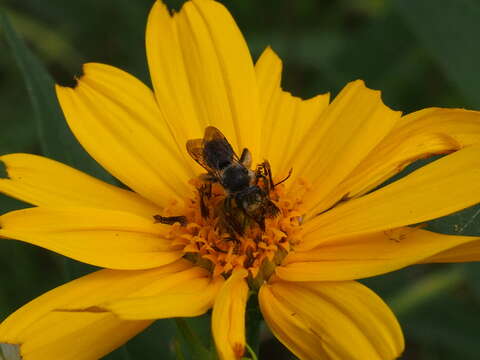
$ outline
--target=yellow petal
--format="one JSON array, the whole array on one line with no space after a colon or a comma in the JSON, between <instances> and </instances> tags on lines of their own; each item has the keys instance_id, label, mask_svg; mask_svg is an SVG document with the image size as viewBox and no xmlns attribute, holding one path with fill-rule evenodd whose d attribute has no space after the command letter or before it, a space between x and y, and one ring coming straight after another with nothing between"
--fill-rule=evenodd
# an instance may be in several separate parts
<instances>
[{"instance_id":1,"label":"yellow petal","mask_svg":"<svg viewBox=\"0 0 480 360\"><path fill-rule=\"evenodd\" d=\"M275 268L277 275L284 280L295 281L333 281L358 279L377 275L389 272L420 262L424 259L451 248L455 249L460 244L478 244L477 237L443 235L416 228L401 228L382 232L333 240L322 244L314 249L303 252L292 252L284 260L284 266ZM476 259L480 258L480 251L477 250Z\"/></svg>"},{"instance_id":2,"label":"yellow petal","mask_svg":"<svg viewBox=\"0 0 480 360\"><path fill-rule=\"evenodd\" d=\"M151 74L157 100L179 144L185 144L186 140L203 136L204 128L209 125L217 126L226 136L238 152L244 146L256 153L259 146L260 136L260 124L257 120L258 97L253 64L245 41L229 12L219 3L209 0L196 0L184 4L180 12L171 17L164 5L159 2L155 3L149 18L147 30L147 52Z\"/></svg>"},{"instance_id":3,"label":"yellow petal","mask_svg":"<svg viewBox=\"0 0 480 360\"><path fill-rule=\"evenodd\" d=\"M137 297L133 297L103 304L98 308L112 312L122 319L136 320L178 317L189 317L200 316L209 310L213 305L216 296L224 280L220 277L212 280L208 272L204 270L204 273L195 278L188 279L182 282L178 282L174 287L165 288L161 293L153 296L138 294Z\"/></svg>"},{"instance_id":4,"label":"yellow petal","mask_svg":"<svg viewBox=\"0 0 480 360\"><path fill-rule=\"evenodd\" d=\"M234 271L221 288L215 300L212 317L212 331L218 355L221 360L235 360L240 358L244 355L245 341L245 313L248 296L248 286L244 278L249 274L243 269Z\"/></svg>"},{"instance_id":5,"label":"yellow petal","mask_svg":"<svg viewBox=\"0 0 480 360\"><path fill-rule=\"evenodd\" d=\"M335 189L323 203L322 208L328 208L346 196L350 198L357 197L366 193L402 170L413 161L431 156L435 154L441 154L455 151L467 146L480 143L480 112L454 109L428 108L402 117L387 137L363 160L346 180Z\"/></svg>"},{"instance_id":6,"label":"yellow petal","mask_svg":"<svg viewBox=\"0 0 480 360\"><path fill-rule=\"evenodd\" d=\"M168 226L160 224L155 224L153 218L143 217L131 213L109 210L86 208L74 208L54 209L38 207L10 212L0 217L0 237L16 239L43 247L74 259L97 266L116 269L147 269L173 262L183 256L183 251L171 249L171 240L166 239L165 235L168 231Z\"/></svg>"},{"instance_id":7,"label":"yellow petal","mask_svg":"<svg viewBox=\"0 0 480 360\"><path fill-rule=\"evenodd\" d=\"M160 206L164 206L175 196L182 198L190 191L187 183L193 174L185 164L184 157L174 140L157 106L152 92L136 78L111 66L99 64L85 64L83 75L74 89L57 86L57 95L68 123L77 138L86 150L104 167L113 175L136 192Z\"/></svg>"},{"instance_id":8,"label":"yellow petal","mask_svg":"<svg viewBox=\"0 0 480 360\"><path fill-rule=\"evenodd\" d=\"M374 192L357 199L351 200L325 213L318 216L305 224L305 229L308 239L300 244L301 250L311 249L330 238L345 237L383 231L411 224L419 223L443 216L476 204L480 201L480 145L475 145L463 149L427 165L407 176Z\"/></svg>"},{"instance_id":9,"label":"yellow petal","mask_svg":"<svg viewBox=\"0 0 480 360\"><path fill-rule=\"evenodd\" d=\"M55 207L77 206L108 209L123 210L149 216L158 213L158 208L153 204L132 192L113 186L63 164L41 156L26 154L11 154L0 157L0 161L5 165L8 176L7 178L0 178L0 192L35 205Z\"/></svg>"},{"instance_id":10,"label":"yellow petal","mask_svg":"<svg viewBox=\"0 0 480 360\"><path fill-rule=\"evenodd\" d=\"M357 282L320 282L292 283L280 281L276 281L262 287L259 294L260 308L268 325L279 340L301 359L344 360L393 360L400 355L404 347L404 341L399 324L388 307L374 292Z\"/></svg>"},{"instance_id":11,"label":"yellow petal","mask_svg":"<svg viewBox=\"0 0 480 360\"><path fill-rule=\"evenodd\" d=\"M63 308L93 306L108 300L124 297L136 292L149 290L153 294L158 283L175 273L188 271L189 263L185 261L180 261L173 264L152 270L134 271L101 270L75 280L50 291L27 304L11 315L0 324L0 343L13 344L9 347L13 352L18 345L24 360L50 360L54 359L71 360L87 360L100 358L121 345L149 325L152 321L122 321L110 313L92 313L59 311Z\"/></svg>"},{"instance_id":12,"label":"yellow petal","mask_svg":"<svg viewBox=\"0 0 480 360\"><path fill-rule=\"evenodd\" d=\"M329 94L319 95L305 101L282 90L281 83L282 61L269 46L264 51L258 60L255 66L260 98L260 106L263 122L262 145L259 160L267 159L270 163L277 179L285 176L290 169L294 157L299 156L305 136L310 136L309 131L328 105L329 101ZM294 176L298 175L295 168Z\"/></svg>"},{"instance_id":13,"label":"yellow petal","mask_svg":"<svg viewBox=\"0 0 480 360\"><path fill-rule=\"evenodd\" d=\"M51 312L47 316L40 320L14 340L10 346L16 345L22 360L49 360L54 359L71 360L84 360L99 359L122 345L150 325L152 321L121 321L112 314L70 313Z\"/></svg>"},{"instance_id":14,"label":"yellow petal","mask_svg":"<svg viewBox=\"0 0 480 360\"><path fill-rule=\"evenodd\" d=\"M21 353L25 360L34 359L97 359L109 353L122 345L150 325L152 321L121 321L113 315L69 313L52 312L30 328L22 337ZM82 338L79 344L79 337Z\"/></svg>"},{"instance_id":15,"label":"yellow petal","mask_svg":"<svg viewBox=\"0 0 480 360\"><path fill-rule=\"evenodd\" d=\"M421 263L430 263L469 262L480 261L480 239L475 241L471 241L443 251L428 258L422 260Z\"/></svg>"},{"instance_id":16,"label":"yellow petal","mask_svg":"<svg viewBox=\"0 0 480 360\"><path fill-rule=\"evenodd\" d=\"M305 207L312 214L318 212L323 199L338 186L367 155L388 133L400 117L400 113L392 110L383 104L379 91L368 89L362 81L355 81L348 84L337 96L310 130L298 150L297 156L292 160L292 166L301 176L312 184L312 189L305 201Z\"/></svg>"},{"instance_id":17,"label":"yellow petal","mask_svg":"<svg viewBox=\"0 0 480 360\"><path fill-rule=\"evenodd\" d=\"M165 4L161 1L155 1L148 18L146 33L146 49L149 69L156 99L160 109L179 146L184 148L187 140L202 137L205 128L209 122L198 115L190 84L190 80L187 73L181 47L179 41L176 25Z\"/></svg>"}]
</instances>

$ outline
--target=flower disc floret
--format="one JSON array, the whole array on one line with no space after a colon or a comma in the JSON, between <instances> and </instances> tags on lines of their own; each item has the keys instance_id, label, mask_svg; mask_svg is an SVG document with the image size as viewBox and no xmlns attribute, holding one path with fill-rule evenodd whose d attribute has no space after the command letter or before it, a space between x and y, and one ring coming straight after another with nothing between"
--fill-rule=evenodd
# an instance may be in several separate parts
<instances>
[{"instance_id":1,"label":"flower disc floret","mask_svg":"<svg viewBox=\"0 0 480 360\"><path fill-rule=\"evenodd\" d=\"M297 180L289 192L283 184L276 186L270 193L270 198L280 210L279 216L265 219L265 231L252 221L248 222L244 232L240 235L229 229L225 223L223 206L226 195L224 188L218 184L212 184L211 196L203 198L200 190L205 184L198 177L189 182L194 188L191 199L185 200L184 204L172 203L165 211L165 216L173 216L181 214L187 218L185 226L177 222L171 228L169 236L174 246L183 248L185 258L211 271L213 277L222 276L226 278L237 268L242 268L249 271L250 286L257 287L273 273L275 266L279 265L286 255L299 243L303 215L302 204L303 195L307 188L305 182ZM202 205L208 210L208 215L202 214Z\"/></svg>"}]
</instances>

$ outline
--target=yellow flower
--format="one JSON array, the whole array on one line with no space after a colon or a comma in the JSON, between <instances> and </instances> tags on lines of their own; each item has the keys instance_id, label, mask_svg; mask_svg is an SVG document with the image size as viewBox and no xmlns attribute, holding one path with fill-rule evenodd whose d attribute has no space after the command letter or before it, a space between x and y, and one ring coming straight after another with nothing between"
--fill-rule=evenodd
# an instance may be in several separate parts
<instances>
[{"instance_id":1,"label":"yellow flower","mask_svg":"<svg viewBox=\"0 0 480 360\"><path fill-rule=\"evenodd\" d=\"M472 237L435 234L418 226L408 227L472 206L480 201L480 112L431 108L403 116L384 105L379 92L368 89L361 80L348 84L330 104L328 93L304 101L280 90L281 62L269 47L253 66L248 48L232 17L222 5L210 0L187 1L180 12L172 16L161 2L156 2L150 14L146 34L147 54L154 92L126 72L104 64L87 64L75 88L56 87L59 101L72 131L87 151L131 191L115 187L52 160L28 154L13 154L0 157L9 176L0 180L0 191L35 206L0 216L0 237L22 240L104 269L70 282L43 295L17 310L0 325L0 340L3 352L26 360L53 359L95 359L104 356L160 318L198 316L213 307L212 323L213 335L220 359L238 359L245 351L245 307L250 292L257 292L263 318L277 337L300 359L395 359L403 351L404 339L394 315L378 296L355 280L393 271L415 263L473 261L480 260L480 239ZM235 238L219 224L223 211L217 211L226 194L217 184L205 203L210 215L202 216L198 175L205 171L190 158L184 146L188 140L202 137L207 125L219 128L238 154L244 148L251 150L254 165L269 159L276 182L284 178L293 167L292 176L269 194L281 215L267 219L265 232L253 223ZM415 160L435 154L450 154L381 189L371 191ZM154 216L186 216L187 225L155 223Z\"/></svg>"}]
</instances>

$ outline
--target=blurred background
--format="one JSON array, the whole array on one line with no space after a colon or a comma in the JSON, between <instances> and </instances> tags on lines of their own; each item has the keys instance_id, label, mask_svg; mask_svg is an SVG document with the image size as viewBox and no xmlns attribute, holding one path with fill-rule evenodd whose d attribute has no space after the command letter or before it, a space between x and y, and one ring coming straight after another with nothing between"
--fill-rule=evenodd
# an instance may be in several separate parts
<instances>
[{"instance_id":1,"label":"blurred background","mask_svg":"<svg viewBox=\"0 0 480 360\"><path fill-rule=\"evenodd\" d=\"M245 36L255 59L266 46L271 45L284 61L283 87L296 95L307 97L329 91L335 94L349 81L362 77L370 87L382 90L384 101L391 107L406 113L432 106L480 109L480 48L477 43L480 32L480 2L473 0L423 0L415 1L393 0L261 0L222 1L233 14ZM0 0L0 6L30 50L39 58L56 82L70 84L84 62L100 62L114 65L130 72L149 84L144 47L144 32L147 14L154 0L87 0L66 2L61 0ZM480 266L476 264L414 266L395 273L364 281L390 304L399 318L407 339L407 349L403 359L421 360L454 359L478 359L480 335ZM49 82L37 74L30 78L24 73L39 66L34 60L22 64L17 57L24 49L9 46L6 38L12 39L11 32L5 30L3 19L0 34L0 154L19 152L44 154L73 165L108 181L113 181L81 151L62 125L53 118L63 121L57 108L46 115L45 110L54 99L50 93L32 99L28 91ZM0 241L0 316L1 320L21 305L48 290L93 269L36 247L11 241ZM177 331L173 320L161 321L106 359L117 360L175 358L172 350ZM430 223L429 229L452 234L480 235L480 208L476 207ZM260 359L294 359L265 329L262 333ZM0 212L27 206L2 195L0 202ZM188 323L208 338L208 315ZM65 145L76 154L73 158L65 158ZM174 8L179 8L181 1L166 1ZM44 125L43 136L37 129ZM407 172L422 164L414 164ZM42 122L48 116L49 123Z\"/></svg>"}]
</instances>

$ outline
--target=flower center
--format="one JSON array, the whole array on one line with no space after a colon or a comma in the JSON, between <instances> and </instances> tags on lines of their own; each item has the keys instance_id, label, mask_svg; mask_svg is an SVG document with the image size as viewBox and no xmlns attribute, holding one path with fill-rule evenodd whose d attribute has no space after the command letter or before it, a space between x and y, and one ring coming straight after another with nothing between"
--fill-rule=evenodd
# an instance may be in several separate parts
<instances>
[{"instance_id":1,"label":"flower center","mask_svg":"<svg viewBox=\"0 0 480 360\"><path fill-rule=\"evenodd\" d=\"M257 288L273 274L275 268L299 241L303 212L301 207L303 196L307 189L306 183L297 179L290 187L288 192L283 184L278 185L270 191L269 198L280 210L276 217L265 217L265 229L243 213L239 208L235 208L227 213L225 209L225 200L227 195L223 187L216 183L210 183L203 181L198 177L189 181L194 188L193 197L185 200L184 204L174 203L166 209L164 216L169 217L181 214L187 219L183 223L177 222L171 226L169 237L172 241L172 245L183 248L185 258L200 266L204 267L211 271L213 277L220 276L228 277L235 268L243 268L249 271L249 280L251 287ZM238 227L232 228L231 222L240 225L240 235Z\"/></svg>"}]
</instances>

